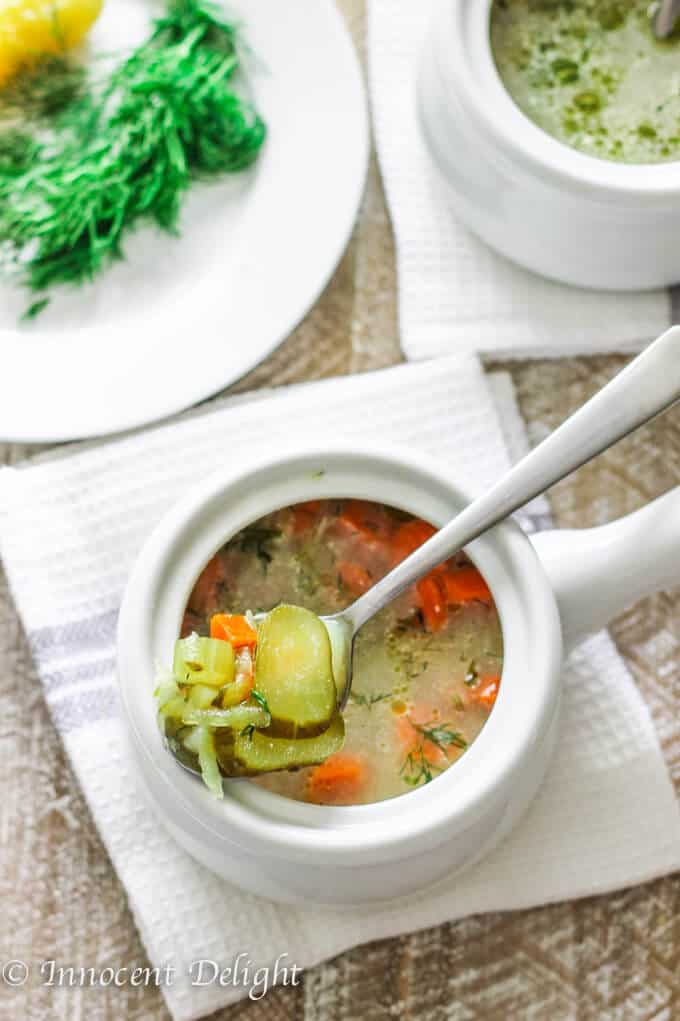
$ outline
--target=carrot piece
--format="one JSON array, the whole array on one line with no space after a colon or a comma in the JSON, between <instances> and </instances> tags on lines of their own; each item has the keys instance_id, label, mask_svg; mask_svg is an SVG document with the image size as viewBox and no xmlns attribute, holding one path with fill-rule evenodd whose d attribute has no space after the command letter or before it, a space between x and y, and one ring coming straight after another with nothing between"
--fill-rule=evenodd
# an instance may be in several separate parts
<instances>
[{"instance_id":1,"label":"carrot piece","mask_svg":"<svg viewBox=\"0 0 680 1021\"><path fill-rule=\"evenodd\" d=\"M306 782L306 796L309 801L321 804L355 804L365 788L368 779L364 760L348 752L337 752L330 756L322 763L314 768Z\"/></svg>"},{"instance_id":2,"label":"carrot piece","mask_svg":"<svg viewBox=\"0 0 680 1021\"><path fill-rule=\"evenodd\" d=\"M257 644L257 632L250 624L245 616L232 614L214 614L210 622L210 637L230 642L234 650L245 647L252 650Z\"/></svg>"},{"instance_id":3,"label":"carrot piece","mask_svg":"<svg viewBox=\"0 0 680 1021\"><path fill-rule=\"evenodd\" d=\"M219 587L224 578L224 566L219 554L216 554L206 565L199 576L188 599L188 608L198 614L204 614L217 606L217 595Z\"/></svg>"},{"instance_id":4,"label":"carrot piece","mask_svg":"<svg viewBox=\"0 0 680 1021\"><path fill-rule=\"evenodd\" d=\"M399 563L418 548L434 534L436 530L433 526L419 518L415 518L399 526L392 537L392 551L394 564Z\"/></svg>"},{"instance_id":5,"label":"carrot piece","mask_svg":"<svg viewBox=\"0 0 680 1021\"><path fill-rule=\"evenodd\" d=\"M340 579L345 589L353 595L358 596L364 593L367 589L371 587L372 581L371 577L368 571L359 565L349 561L338 561L336 565Z\"/></svg>"},{"instance_id":6,"label":"carrot piece","mask_svg":"<svg viewBox=\"0 0 680 1021\"><path fill-rule=\"evenodd\" d=\"M471 697L474 701L483 706L490 711L495 704L499 689L500 683L500 676L496 675L491 675L482 679L478 687L471 691Z\"/></svg>"},{"instance_id":7,"label":"carrot piece","mask_svg":"<svg viewBox=\"0 0 680 1021\"><path fill-rule=\"evenodd\" d=\"M427 630L433 632L440 630L446 623L448 615L446 601L436 577L429 574L420 580L416 587L423 619Z\"/></svg>"},{"instance_id":8,"label":"carrot piece","mask_svg":"<svg viewBox=\"0 0 680 1021\"><path fill-rule=\"evenodd\" d=\"M380 539L388 537L391 527L390 518L383 508L368 501L355 499L345 501L342 510L337 519L339 525L345 527L347 531L354 532L368 539Z\"/></svg>"},{"instance_id":9,"label":"carrot piece","mask_svg":"<svg viewBox=\"0 0 680 1021\"><path fill-rule=\"evenodd\" d=\"M312 500L297 504L292 509L292 529L294 534L302 534L310 530L317 522L322 510L323 505L321 500Z\"/></svg>"},{"instance_id":10,"label":"carrot piece","mask_svg":"<svg viewBox=\"0 0 680 1021\"><path fill-rule=\"evenodd\" d=\"M471 566L464 566L447 570L442 577L443 586L448 604L462 604L475 600L490 604L492 600L492 595L484 579L477 569Z\"/></svg>"}]
</instances>

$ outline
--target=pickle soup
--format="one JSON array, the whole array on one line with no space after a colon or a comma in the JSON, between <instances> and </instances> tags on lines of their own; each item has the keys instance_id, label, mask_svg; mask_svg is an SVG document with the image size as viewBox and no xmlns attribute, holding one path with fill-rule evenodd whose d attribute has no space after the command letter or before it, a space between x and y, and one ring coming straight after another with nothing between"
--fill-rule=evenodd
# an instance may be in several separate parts
<instances>
[{"instance_id":1,"label":"pickle soup","mask_svg":"<svg viewBox=\"0 0 680 1021\"><path fill-rule=\"evenodd\" d=\"M235 535L204 568L191 593L182 626L183 649L172 681L180 687L179 710L165 715L177 757L187 757L206 774L206 762L218 797L215 768L208 741L214 739L214 757L223 776L243 775L270 791L299 801L338 805L371 803L400 795L433 780L465 754L484 726L500 688L503 646L499 619L490 591L477 570L462 553L445 562L364 625L356 638L352 693L340 717L330 669L330 647L317 614L330 614L344 608L434 533L432 525L399 510L366 501L343 499L306 502L271 513ZM211 637L233 647L233 659L210 682L223 687L185 686L189 651ZM308 661L301 670L295 639L302 633ZM213 661L204 658L202 676L210 680ZM314 697L301 699L301 684L307 684ZM216 722L212 737L198 724ZM209 656L223 655L219 644ZM245 608L258 616L241 617Z\"/></svg>"}]
</instances>

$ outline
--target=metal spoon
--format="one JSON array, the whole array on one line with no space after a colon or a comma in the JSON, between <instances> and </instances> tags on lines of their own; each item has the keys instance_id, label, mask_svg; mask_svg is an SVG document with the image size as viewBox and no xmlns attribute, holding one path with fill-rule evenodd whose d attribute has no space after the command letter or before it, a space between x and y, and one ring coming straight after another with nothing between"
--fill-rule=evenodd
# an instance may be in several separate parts
<instances>
[{"instance_id":1,"label":"metal spoon","mask_svg":"<svg viewBox=\"0 0 680 1021\"><path fill-rule=\"evenodd\" d=\"M607 448L680 400L680 325L662 335L589 401L515 466L489 490L466 507L452 520L351 605L339 613L320 618L328 629L332 644L333 670L339 695L338 704L340 711L346 706L351 690L354 640L361 627L403 591L435 567L519 508ZM191 759L165 739L177 762L190 772L200 776ZM259 622L267 614L258 614L255 619Z\"/></svg>"},{"instance_id":2,"label":"metal spoon","mask_svg":"<svg viewBox=\"0 0 680 1021\"><path fill-rule=\"evenodd\" d=\"M672 33L679 15L680 15L680 0L660 0L659 4L652 18L652 29L656 38L661 40L665 39Z\"/></svg>"},{"instance_id":3,"label":"metal spoon","mask_svg":"<svg viewBox=\"0 0 680 1021\"><path fill-rule=\"evenodd\" d=\"M445 560L528 502L630 433L680 400L680 325L669 330L651 344L598 393L516 465L489 490L464 508L457 516L347 608L337 614L321 618L328 628L333 647L333 667L339 694L339 709L345 708L351 689L354 638L362 626L407 588Z\"/></svg>"}]
</instances>

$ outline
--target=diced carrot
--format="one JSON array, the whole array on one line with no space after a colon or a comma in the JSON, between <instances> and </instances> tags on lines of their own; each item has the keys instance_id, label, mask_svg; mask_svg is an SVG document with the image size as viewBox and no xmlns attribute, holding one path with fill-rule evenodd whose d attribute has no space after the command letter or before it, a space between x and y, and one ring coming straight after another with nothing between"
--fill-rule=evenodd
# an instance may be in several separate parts
<instances>
[{"instance_id":1,"label":"diced carrot","mask_svg":"<svg viewBox=\"0 0 680 1021\"><path fill-rule=\"evenodd\" d=\"M292 509L292 528L294 534L302 534L310 530L317 522L323 508L322 500L312 500L297 504Z\"/></svg>"},{"instance_id":2,"label":"diced carrot","mask_svg":"<svg viewBox=\"0 0 680 1021\"><path fill-rule=\"evenodd\" d=\"M345 589L353 595L358 596L364 593L367 589L371 587L372 581L371 577L367 570L359 565L349 561L338 561L336 565L340 579Z\"/></svg>"},{"instance_id":3,"label":"diced carrot","mask_svg":"<svg viewBox=\"0 0 680 1021\"><path fill-rule=\"evenodd\" d=\"M347 752L338 752L328 757L323 763L314 768L306 782L306 796L308 800L320 804L329 804L338 805L355 803L364 790L367 782L367 774L365 762L360 758Z\"/></svg>"},{"instance_id":4,"label":"diced carrot","mask_svg":"<svg viewBox=\"0 0 680 1021\"><path fill-rule=\"evenodd\" d=\"M419 518L415 518L400 525L393 534L391 544L394 564L399 563L418 548L434 534L436 530L433 526Z\"/></svg>"},{"instance_id":5,"label":"diced carrot","mask_svg":"<svg viewBox=\"0 0 680 1021\"><path fill-rule=\"evenodd\" d=\"M471 699L483 706L490 711L494 705L498 694L500 683L500 676L496 675L492 675L483 678L480 682L478 686L470 691Z\"/></svg>"},{"instance_id":6,"label":"diced carrot","mask_svg":"<svg viewBox=\"0 0 680 1021\"><path fill-rule=\"evenodd\" d=\"M219 586L224 579L224 568L220 555L216 554L206 565L197 580L189 597L188 604L189 609L198 614L204 614L217 607L217 598Z\"/></svg>"},{"instance_id":7,"label":"diced carrot","mask_svg":"<svg viewBox=\"0 0 680 1021\"><path fill-rule=\"evenodd\" d=\"M234 650L245 647L252 650L257 644L257 633L244 615L226 614L217 614L212 616L210 623L210 637L230 642Z\"/></svg>"},{"instance_id":8,"label":"diced carrot","mask_svg":"<svg viewBox=\"0 0 680 1021\"><path fill-rule=\"evenodd\" d=\"M344 502L342 511L338 517L337 523L348 531L357 533L366 539L385 539L391 531L391 520L384 508L368 501L355 499Z\"/></svg>"},{"instance_id":9,"label":"diced carrot","mask_svg":"<svg viewBox=\"0 0 680 1021\"><path fill-rule=\"evenodd\" d=\"M425 625L428 631L435 632L439 630L446 624L448 613L446 601L437 579L430 574L420 580L416 586L419 602Z\"/></svg>"},{"instance_id":10,"label":"diced carrot","mask_svg":"<svg viewBox=\"0 0 680 1021\"><path fill-rule=\"evenodd\" d=\"M477 569L471 566L449 568L441 578L447 601L449 605L460 604L476 600L489 604L492 602L492 595L484 579Z\"/></svg>"}]
</instances>

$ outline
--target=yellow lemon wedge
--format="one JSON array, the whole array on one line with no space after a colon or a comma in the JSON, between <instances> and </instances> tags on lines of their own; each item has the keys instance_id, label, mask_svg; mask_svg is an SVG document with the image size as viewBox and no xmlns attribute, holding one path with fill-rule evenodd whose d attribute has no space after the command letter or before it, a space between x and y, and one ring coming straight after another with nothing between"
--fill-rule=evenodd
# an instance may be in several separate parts
<instances>
[{"instance_id":1,"label":"yellow lemon wedge","mask_svg":"<svg viewBox=\"0 0 680 1021\"><path fill-rule=\"evenodd\" d=\"M77 45L85 36L101 11L103 0L0 0L0 87L21 69L32 66L45 56L60 54Z\"/></svg>"}]
</instances>

